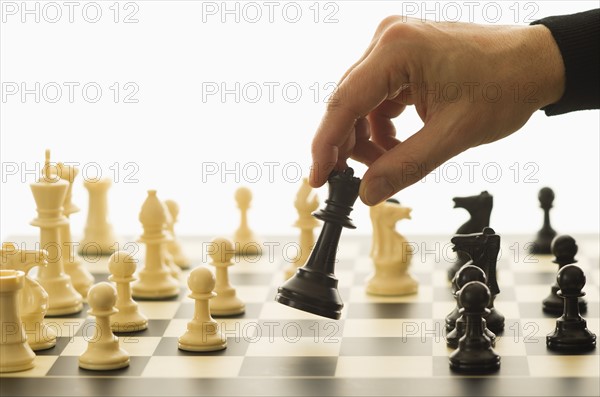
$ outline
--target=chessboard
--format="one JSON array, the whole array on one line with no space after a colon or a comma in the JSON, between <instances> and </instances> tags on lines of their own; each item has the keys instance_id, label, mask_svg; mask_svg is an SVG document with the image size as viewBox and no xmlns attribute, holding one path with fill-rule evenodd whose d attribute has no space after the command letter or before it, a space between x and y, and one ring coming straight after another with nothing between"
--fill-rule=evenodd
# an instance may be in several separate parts
<instances>
[{"instance_id":1,"label":"chessboard","mask_svg":"<svg viewBox=\"0 0 600 397\"><path fill-rule=\"evenodd\" d=\"M207 353L194 353L178 350L177 343L193 313L194 303L187 297L186 272L181 280L181 292L178 298L165 301L138 301L141 309L150 319L148 329L138 333L120 334L121 346L131 354L131 366L121 370L98 372L79 369L78 360L93 332L93 319L87 318L86 307L80 315L46 319L60 334L55 348L38 352L34 368L25 372L5 374L0 378L0 396L91 396L95 395L248 396L271 395L284 396L395 395L452 396L483 395L498 396L598 396L600 392L600 348L582 355L562 355L546 350L545 336L554 329L555 318L542 313L541 301L549 292L557 270L550 256L534 256L526 252L527 238L503 237L498 266L498 278L501 291L495 305L506 317L505 331L498 336L495 349L501 356L501 368L498 373L482 376L463 376L449 370L448 357L451 352L445 345L444 317L454 306L446 271L455 256L448 237L410 236L416 249L411 268L420 285L418 294L404 297L376 297L365 294L365 279L373 268L369 255L371 239L349 234L342 237L337 257L336 274L345 305L341 320L329 320L276 303L274 297L289 261L286 251L296 238L263 238L272 247L255 257L237 257L230 271L231 282L247 306L246 313L238 317L216 318L228 340L227 350ZM588 312L584 315L592 332L599 333L599 235L576 236L579 247L578 264L586 272ZM205 247L211 238L180 238L185 251L195 266L208 263ZM107 257L86 258L97 283L108 279ZM34 238L14 238L13 241L33 243Z\"/></svg>"}]
</instances>

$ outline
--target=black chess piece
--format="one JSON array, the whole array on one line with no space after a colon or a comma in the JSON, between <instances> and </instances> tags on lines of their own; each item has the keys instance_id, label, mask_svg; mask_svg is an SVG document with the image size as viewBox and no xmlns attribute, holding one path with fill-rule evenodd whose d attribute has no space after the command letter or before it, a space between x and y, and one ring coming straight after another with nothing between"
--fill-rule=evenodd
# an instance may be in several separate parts
<instances>
[{"instance_id":1,"label":"black chess piece","mask_svg":"<svg viewBox=\"0 0 600 397\"><path fill-rule=\"evenodd\" d=\"M334 274L336 255L342 228L355 228L352 220L348 217L358 196L360 179L353 176L352 167L342 171L335 171L328 177L329 193L325 208L314 213L313 216L324 222L321 232L306 264L297 270L296 274L280 287L275 298L276 301L294 308L332 319L340 319L343 303L337 288L338 281Z\"/></svg>"},{"instance_id":2,"label":"black chess piece","mask_svg":"<svg viewBox=\"0 0 600 397\"><path fill-rule=\"evenodd\" d=\"M577 263L575 256L578 251L578 247L574 238L568 235L562 235L555 238L552 243L552 252L555 257L554 263L559 264L558 271L560 271L566 265ZM551 287L550 293L542 302L543 311L548 314L561 315L563 312L564 305L563 300L557 293L560 288L556 280ZM584 298L580 297L578 300L579 309L580 313L585 313L587 310L587 303Z\"/></svg>"},{"instance_id":3,"label":"black chess piece","mask_svg":"<svg viewBox=\"0 0 600 397\"><path fill-rule=\"evenodd\" d=\"M586 282L586 277L582 270L577 266L572 264L564 266L558 273L557 280L560 289L557 294L564 300L564 308L562 316L556 320L556 327L553 333L548 335L546 341L548 348L552 350L567 353L578 353L593 350L596 346L596 335L588 330L586 320L580 316L578 304L578 298L586 294L582 290Z\"/></svg>"},{"instance_id":4,"label":"black chess piece","mask_svg":"<svg viewBox=\"0 0 600 397\"><path fill-rule=\"evenodd\" d=\"M446 318L446 328L448 331L446 338L447 346L451 348L457 348L460 338L464 335L466 323L463 315L460 314L461 305L459 297L461 289L469 282L474 281L478 281L485 284L486 280L485 273L477 266L466 264L457 272L454 279L457 290L455 295L456 303L456 307ZM495 344L495 334L490 331L486 325L486 320L482 319L484 323L484 333L490 338L493 347Z\"/></svg>"},{"instance_id":5,"label":"black chess piece","mask_svg":"<svg viewBox=\"0 0 600 397\"><path fill-rule=\"evenodd\" d=\"M469 212L470 218L467 222L460 226L455 234L469 234L481 232L484 228L489 226L491 213L493 206L493 196L486 191L482 191L479 195L464 197L458 197L452 198L455 204L453 208L464 208ZM452 280L455 274L463 265L467 263L470 259L466 253L462 252L458 252L456 261L448 270L448 280Z\"/></svg>"},{"instance_id":6,"label":"black chess piece","mask_svg":"<svg viewBox=\"0 0 600 397\"><path fill-rule=\"evenodd\" d=\"M487 285L491 293L491 298L488 308L490 311L485 317L489 330L496 334L500 333L504 328L505 317L494 307L494 302L496 297L500 291L497 283L496 268L498 255L500 248L500 236L496 234L492 228L486 227L482 232L464 235L456 235L450 240L454 245L454 250L466 252L472 259L472 264L482 269L486 275Z\"/></svg>"},{"instance_id":7,"label":"black chess piece","mask_svg":"<svg viewBox=\"0 0 600 397\"><path fill-rule=\"evenodd\" d=\"M553 206L553 202L555 198L554 191L546 186L539 191L538 197L540 205L544 212L544 219L542 228L538 232L535 240L531 247L531 253L538 254L551 254L551 243L558 233L551 227L549 214L550 210Z\"/></svg>"},{"instance_id":8,"label":"black chess piece","mask_svg":"<svg viewBox=\"0 0 600 397\"><path fill-rule=\"evenodd\" d=\"M465 319L465 330L464 335L460 338L457 349L449 357L450 368L455 371L459 372L472 374L487 373L497 371L500 367L500 356L493 350L491 341L485 332L485 324L482 317L488 309L487 309L491 296L489 288L484 284L478 281L473 281L464 285L459 296L459 301L462 307L461 312Z\"/></svg>"}]
</instances>

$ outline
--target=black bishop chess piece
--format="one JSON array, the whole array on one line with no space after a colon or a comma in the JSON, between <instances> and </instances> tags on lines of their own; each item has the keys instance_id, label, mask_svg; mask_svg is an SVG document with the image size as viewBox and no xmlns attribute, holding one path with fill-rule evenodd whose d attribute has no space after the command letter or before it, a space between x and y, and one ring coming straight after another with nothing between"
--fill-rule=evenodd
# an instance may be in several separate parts
<instances>
[{"instance_id":1,"label":"black bishop chess piece","mask_svg":"<svg viewBox=\"0 0 600 397\"><path fill-rule=\"evenodd\" d=\"M459 301L462 307L461 312L465 320L465 331L458 343L458 347L449 357L450 368L454 371L470 374L488 373L497 371L500 367L500 356L492 349L492 342L485 332L485 324L482 316L486 313L491 296L490 291L486 285L478 281L472 281L464 285L459 294Z\"/></svg>"},{"instance_id":2,"label":"black bishop chess piece","mask_svg":"<svg viewBox=\"0 0 600 397\"><path fill-rule=\"evenodd\" d=\"M466 284L472 281L478 281L485 284L486 280L485 273L479 267L466 263L456 274L454 280L457 290L455 294L456 306L452 312L446 317L446 328L448 332L446 336L446 342L448 347L457 349L460 338L464 335L466 324L464 316L460 313L461 306L459 296L462 289ZM488 329L486 324L486 320L482 318L485 335L486 334L490 339L494 347L496 335Z\"/></svg>"},{"instance_id":3,"label":"black bishop chess piece","mask_svg":"<svg viewBox=\"0 0 600 397\"><path fill-rule=\"evenodd\" d=\"M493 196L486 191L482 191L479 195L464 197L458 197L452 198L455 204L453 208L461 208L465 209L469 212L470 218L467 222L460 226L455 234L469 234L481 232L484 228L489 226L490 222L491 213L493 206ZM468 262L470 258L463 252L458 252L456 261L448 270L448 280L452 280L455 274L462 266Z\"/></svg>"},{"instance_id":4,"label":"black bishop chess piece","mask_svg":"<svg viewBox=\"0 0 600 397\"><path fill-rule=\"evenodd\" d=\"M559 265L558 271L560 271L564 266L577 263L575 256L578 251L578 247L574 238L568 235L562 235L555 238L552 243L552 252L555 257L554 263ZM551 287L550 293L542 302L543 311L549 314L560 315L563 313L564 301L558 294L560 288L555 278L555 282ZM579 313L586 313L587 309L587 303L583 297L578 298Z\"/></svg>"},{"instance_id":5,"label":"black bishop chess piece","mask_svg":"<svg viewBox=\"0 0 600 397\"><path fill-rule=\"evenodd\" d=\"M550 218L549 214L550 210L553 206L553 202L555 198L554 191L546 186L539 191L538 197L540 205L544 212L544 219L542 228L539 231L534 242L531 246L531 253L536 254L551 254L551 243L558 233L550 226Z\"/></svg>"},{"instance_id":6,"label":"black bishop chess piece","mask_svg":"<svg viewBox=\"0 0 600 397\"><path fill-rule=\"evenodd\" d=\"M548 349L565 353L579 353L592 350L596 347L596 335L588 330L586 320L580 316L578 302L578 298L586 294L582 290L586 282L586 278L584 273L577 265L565 265L558 273L557 280L560 289L557 294L564 300L564 307L562 316L556 320L556 327L553 333L548 335L546 341Z\"/></svg>"},{"instance_id":7,"label":"black bishop chess piece","mask_svg":"<svg viewBox=\"0 0 600 397\"><path fill-rule=\"evenodd\" d=\"M456 251L462 251L468 255L472 260L472 264L480 268L484 271L486 278L486 284L491 293L491 298L488 306L489 312L485 317L489 330L496 334L500 332L504 329L505 318L494 306L494 302L496 297L500 292L497 281L496 267L498 254L500 249L500 236L496 234L492 228L486 227L482 232L464 235L456 235L450 240L454 245L453 249Z\"/></svg>"},{"instance_id":8,"label":"black bishop chess piece","mask_svg":"<svg viewBox=\"0 0 600 397\"><path fill-rule=\"evenodd\" d=\"M306 264L297 270L295 275L280 287L275 298L276 301L294 308L332 319L340 319L343 303L337 288L338 281L334 274L337 250L343 227L355 229L355 226L349 216L358 197L360 179L353 176L352 168L332 172L328 179L329 193L325 208L314 213L313 216L324 222L321 232Z\"/></svg>"}]
</instances>

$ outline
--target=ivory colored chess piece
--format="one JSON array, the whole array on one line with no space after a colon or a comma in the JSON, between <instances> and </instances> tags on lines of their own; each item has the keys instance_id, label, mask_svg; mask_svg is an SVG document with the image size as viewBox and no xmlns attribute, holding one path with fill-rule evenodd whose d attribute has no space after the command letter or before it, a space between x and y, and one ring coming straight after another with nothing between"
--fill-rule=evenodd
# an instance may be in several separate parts
<instances>
[{"instance_id":1,"label":"ivory colored chess piece","mask_svg":"<svg viewBox=\"0 0 600 397\"><path fill-rule=\"evenodd\" d=\"M177 203L172 200L165 200L165 203L171 216L172 222L168 225L168 229L172 236L173 240L167 243L167 248L170 254L171 254L176 265L183 269L188 269L191 265L191 261L185 254L178 239L177 238L174 231L174 226L178 219L179 211L179 207Z\"/></svg>"},{"instance_id":2,"label":"ivory colored chess piece","mask_svg":"<svg viewBox=\"0 0 600 397\"><path fill-rule=\"evenodd\" d=\"M118 312L111 316L111 327L114 332L135 332L147 329L148 325L148 318L140 312L138 305L132 298L131 293L131 282L135 280L134 273L136 269L136 261L131 254L125 251L116 251L109 259L109 270L111 274L108 279L116 284L117 292L116 308Z\"/></svg>"},{"instance_id":3,"label":"ivory colored chess piece","mask_svg":"<svg viewBox=\"0 0 600 397\"><path fill-rule=\"evenodd\" d=\"M235 193L235 199L240 210L241 219L239 228L236 231L234 235L235 247L235 252L244 255L257 255L261 253L260 242L248 225L247 214L252 198L252 193L247 187L239 187Z\"/></svg>"},{"instance_id":4,"label":"ivory colored chess piece","mask_svg":"<svg viewBox=\"0 0 600 397\"><path fill-rule=\"evenodd\" d=\"M48 253L44 250L20 250L12 243L3 243L0 252L0 269L21 271L25 273L24 286L20 294L19 305L19 310L22 323L27 336L27 341L32 350L37 351L48 349L55 346L57 335L53 328L49 327L44 320L48 307L48 295L39 283L29 276L28 273L34 266L47 266Z\"/></svg>"},{"instance_id":5,"label":"ivory colored chess piece","mask_svg":"<svg viewBox=\"0 0 600 397\"><path fill-rule=\"evenodd\" d=\"M135 281L132 288L134 298L157 299L169 298L179 295L180 289L178 281L171 276L171 271L165 262L163 246L168 241L168 237L165 233L166 214L162 202L158 199L156 190L149 190L147 198L143 204L139 215L139 219L142 224L144 230L138 242L146 244L146 251L144 267L139 273L139 280Z\"/></svg>"},{"instance_id":6,"label":"ivory colored chess piece","mask_svg":"<svg viewBox=\"0 0 600 397\"><path fill-rule=\"evenodd\" d=\"M315 241L313 229L319 226L318 220L312 216L312 213L317 210L319 203L318 198L309 184L307 178L304 178L301 186L297 194L296 199L294 204L299 216L294 226L300 229L300 237L299 254L289 265L286 270L285 274L286 280L293 276L297 269L305 264L315 243Z\"/></svg>"},{"instance_id":7,"label":"ivory colored chess piece","mask_svg":"<svg viewBox=\"0 0 600 397\"><path fill-rule=\"evenodd\" d=\"M216 286L214 289L216 296L210 303L211 313L216 316L231 316L245 313L245 305L236 295L236 290L230 285L228 274L228 267L233 265L231 260L235 252L233 244L230 240L223 238L216 238L210 243L211 251L209 255L212 261L210 264L216 267Z\"/></svg>"},{"instance_id":8,"label":"ivory colored chess piece","mask_svg":"<svg viewBox=\"0 0 600 397\"><path fill-rule=\"evenodd\" d=\"M87 313L95 317L95 325L93 337L88 342L87 350L79 357L79 366L85 369L102 371L120 369L128 366L130 362L129 354L125 350L120 347L118 338L112 333L110 322L110 317L119 311L114 306L117 299L117 293L114 287L110 283L102 282L93 286L90 290L87 299L90 309Z\"/></svg>"},{"instance_id":9,"label":"ivory colored chess piece","mask_svg":"<svg viewBox=\"0 0 600 397\"><path fill-rule=\"evenodd\" d=\"M165 226L165 234L167 237L167 241L163 244L162 249L165 262L170 270L172 277L178 280L182 273L181 267L177 266L172 255L171 254L168 249L168 244L172 242L174 238L173 234L171 232L173 223L173 219L167 206L165 202L163 202L164 211L166 219Z\"/></svg>"},{"instance_id":10,"label":"ivory colored chess piece","mask_svg":"<svg viewBox=\"0 0 600 397\"><path fill-rule=\"evenodd\" d=\"M371 254L375 270L367 281L367 293L375 295L397 296L418 293L418 283L408 272L413 253L413 248L404 237L395 230L395 226L398 221L404 219L410 219L411 209L400 205L397 201L392 199L370 208L370 212L373 228L373 240Z\"/></svg>"},{"instance_id":11,"label":"ivory colored chess piece","mask_svg":"<svg viewBox=\"0 0 600 397\"><path fill-rule=\"evenodd\" d=\"M60 228L61 242L65 271L71 278L73 286L83 297L86 297L89 289L94 283L94 278L90 272L84 266L75 248L75 244L71 234L70 221L70 215L79 211L78 207L72 203L72 193L73 183L79 171L76 167L58 163L57 166L57 173L60 178L68 182L69 184L63 205L63 212L68 222Z\"/></svg>"},{"instance_id":12,"label":"ivory colored chess piece","mask_svg":"<svg viewBox=\"0 0 600 397\"><path fill-rule=\"evenodd\" d=\"M221 350L227 348L227 340L221 332L217 323L211 316L209 306L209 300L217 295L213 290L215 286L215 278L210 270L205 267L196 267L190 274L188 280L188 285L191 291L189 297L195 300L194 318L188 323L186 332L179 338L178 345L180 350L203 352Z\"/></svg>"},{"instance_id":13,"label":"ivory colored chess piece","mask_svg":"<svg viewBox=\"0 0 600 397\"><path fill-rule=\"evenodd\" d=\"M79 252L83 254L96 255L109 255L114 252L118 242L113 230L112 226L108 220L108 191L113 182L108 178L94 179L84 180L84 187L88 190L89 196L89 205L86 225L84 231L84 236L79 247Z\"/></svg>"},{"instance_id":14,"label":"ivory colored chess piece","mask_svg":"<svg viewBox=\"0 0 600 397\"><path fill-rule=\"evenodd\" d=\"M27 337L22 325L19 312L18 297L19 291L23 288L25 275L23 271L9 270L0 270L0 329L1 333L0 346L0 373L22 371L30 369L34 367L35 354L27 343Z\"/></svg>"},{"instance_id":15,"label":"ivory colored chess piece","mask_svg":"<svg viewBox=\"0 0 600 397\"><path fill-rule=\"evenodd\" d=\"M48 265L38 270L37 280L48 294L49 299L47 315L52 316L68 315L80 312L83 306L82 297L73 287L71 279L64 271L60 236L61 228L69 222L63 213L63 204L69 183L61 179L56 174L51 174L50 157L50 151L46 149L46 158L43 176L36 182L30 185L37 207L38 216L30 224L40 228L40 247L48 251Z\"/></svg>"}]
</instances>

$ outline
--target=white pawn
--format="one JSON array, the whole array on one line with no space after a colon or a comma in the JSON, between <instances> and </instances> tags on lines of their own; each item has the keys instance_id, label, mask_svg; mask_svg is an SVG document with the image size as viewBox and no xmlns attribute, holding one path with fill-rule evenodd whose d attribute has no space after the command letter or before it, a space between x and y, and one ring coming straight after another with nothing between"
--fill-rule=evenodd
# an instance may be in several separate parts
<instances>
[{"instance_id":1,"label":"white pawn","mask_svg":"<svg viewBox=\"0 0 600 397\"><path fill-rule=\"evenodd\" d=\"M167 247L169 252L172 256L174 261L180 268L184 269L188 269L191 264L190 260L184 253L180 243L175 235L174 228L175 222L176 224L178 220L179 210L179 206L175 201L171 200L165 200L166 205L172 221L170 225L168 225L168 229L173 237L173 240L167 243Z\"/></svg>"},{"instance_id":2,"label":"white pawn","mask_svg":"<svg viewBox=\"0 0 600 397\"><path fill-rule=\"evenodd\" d=\"M93 338L89 340L87 349L79 358L79 366L84 369L101 371L106 370L112 370L127 367L130 362L129 354L119 346L119 339L112 333L110 322L110 316L118 312L114 306L117 299L117 294L115 289L109 282L102 282L93 286L89 291L87 300L91 309L87 312L96 318Z\"/></svg>"},{"instance_id":3,"label":"white pawn","mask_svg":"<svg viewBox=\"0 0 600 397\"><path fill-rule=\"evenodd\" d=\"M228 274L228 267L233 265L231 260L234 254L234 248L233 244L230 240L223 238L216 238L211 243L211 251L209 255L212 261L210 264L216 267L216 284L215 291L217 295L210 303L211 313L216 316L231 316L245 313L245 304L236 295L236 290L230 285Z\"/></svg>"},{"instance_id":4,"label":"white pawn","mask_svg":"<svg viewBox=\"0 0 600 397\"><path fill-rule=\"evenodd\" d=\"M188 286L192 293L188 296L195 300L194 318L187 325L187 331L179 338L178 343L179 349L189 351L213 351L225 349L227 346L227 340L221 332L217 323L211 316L209 306L209 300L216 295L213 291L215 284L215 278L211 271L205 267L196 267L190 274L188 280Z\"/></svg>"},{"instance_id":5,"label":"white pawn","mask_svg":"<svg viewBox=\"0 0 600 397\"><path fill-rule=\"evenodd\" d=\"M258 255L261 251L259 242L253 231L248 227L247 214L252 198L252 193L247 187L240 187L235 193L235 199L240 210L241 221L239 226L234 235L235 247L235 252L244 255Z\"/></svg>"},{"instance_id":6,"label":"white pawn","mask_svg":"<svg viewBox=\"0 0 600 397\"><path fill-rule=\"evenodd\" d=\"M131 289L131 282L135 280L134 273L136 269L136 262L132 255L125 251L116 251L109 259L109 270L111 274L108 279L116 284L117 292L117 296L116 307L118 311L111 318L111 327L114 332L135 332L147 329L148 325L148 321L147 317L140 313L138 305L132 298Z\"/></svg>"},{"instance_id":7,"label":"white pawn","mask_svg":"<svg viewBox=\"0 0 600 397\"><path fill-rule=\"evenodd\" d=\"M48 326L44 320L46 314L48 309L48 295L39 283L28 275L31 269L36 266L47 266L48 251L42 250L19 250L14 243L3 243L0 252L0 269L6 269L23 271L25 274L24 287L20 293L19 308L21 319L27 335L27 341L29 345L34 351L45 350L54 347L56 343L57 334L53 328Z\"/></svg>"},{"instance_id":8,"label":"white pawn","mask_svg":"<svg viewBox=\"0 0 600 397\"><path fill-rule=\"evenodd\" d=\"M35 354L27 343L27 338L22 326L19 314L19 309L17 297L19 292L23 287L25 274L21 271L11 270L0 270L0 367L0 373L22 371L30 369L34 367Z\"/></svg>"}]
</instances>

